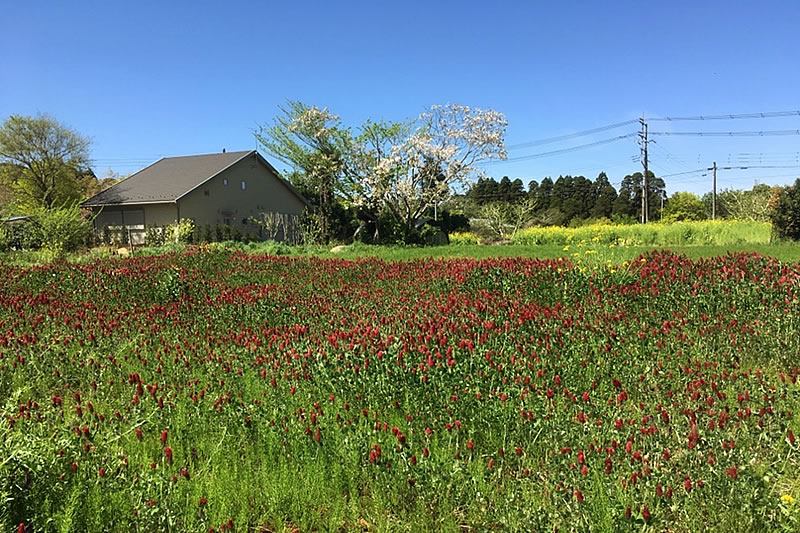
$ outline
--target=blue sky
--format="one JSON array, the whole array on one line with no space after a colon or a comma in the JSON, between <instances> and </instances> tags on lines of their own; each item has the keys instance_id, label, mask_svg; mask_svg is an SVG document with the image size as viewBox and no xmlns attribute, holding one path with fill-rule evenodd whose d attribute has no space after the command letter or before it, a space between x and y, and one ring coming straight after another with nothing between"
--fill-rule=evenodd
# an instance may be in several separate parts
<instances>
[{"instance_id":1,"label":"blue sky","mask_svg":"<svg viewBox=\"0 0 800 533\"><path fill-rule=\"evenodd\" d=\"M331 109L354 127L368 118L394 120L413 118L432 104L459 103L502 111L508 120L507 146L639 118L800 110L800 3L795 1L545 2L466 1L418 2L146 2L15 2L3 0L0 44L0 115L49 113L91 139L97 175L113 170L126 175L163 156L257 148L252 132L260 124L269 123L286 100L293 99ZM797 167L719 171L719 187L751 187L753 182L788 183L800 176L800 136L723 138L661 136L651 148L651 168L661 176L707 167L714 161L731 166ZM641 169L635 137L557 156L486 165L489 175L527 180L562 174L594 176L603 169L616 185L624 175ZM800 129L800 116L771 119L651 123L651 131L751 131ZM509 151L512 158L599 141L637 131L634 125L562 142ZM666 178L669 191L707 192L710 178L694 173Z\"/></svg>"}]
</instances>

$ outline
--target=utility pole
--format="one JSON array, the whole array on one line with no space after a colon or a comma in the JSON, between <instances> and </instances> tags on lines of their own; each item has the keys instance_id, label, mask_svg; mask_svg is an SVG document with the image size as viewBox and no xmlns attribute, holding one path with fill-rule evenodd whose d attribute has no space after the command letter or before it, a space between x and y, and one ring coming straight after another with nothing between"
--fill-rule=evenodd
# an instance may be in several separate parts
<instances>
[{"instance_id":1,"label":"utility pole","mask_svg":"<svg viewBox=\"0 0 800 533\"><path fill-rule=\"evenodd\" d=\"M642 222L646 224L648 221L648 212L649 208L648 201L648 147L648 126L643 116L639 119L642 129L639 134L642 154L642 162L644 170L642 184L642 202L641 206L642 216Z\"/></svg>"},{"instance_id":2,"label":"utility pole","mask_svg":"<svg viewBox=\"0 0 800 533\"><path fill-rule=\"evenodd\" d=\"M714 220L716 216L717 194L717 165L714 160L712 170L713 170L712 187L712 220Z\"/></svg>"}]
</instances>

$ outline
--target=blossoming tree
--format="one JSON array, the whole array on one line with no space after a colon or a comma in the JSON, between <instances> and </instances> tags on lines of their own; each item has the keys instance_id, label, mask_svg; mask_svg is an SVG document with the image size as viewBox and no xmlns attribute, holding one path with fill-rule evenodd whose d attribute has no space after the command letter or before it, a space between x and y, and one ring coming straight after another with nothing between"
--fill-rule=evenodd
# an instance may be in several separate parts
<instances>
[{"instance_id":1,"label":"blossoming tree","mask_svg":"<svg viewBox=\"0 0 800 533\"><path fill-rule=\"evenodd\" d=\"M454 186L463 185L471 178L482 173L477 166L481 161L506 158L504 139L507 122L503 114L492 110L483 110L455 104L435 106L419 117L416 128L400 142L393 145L388 155L377 160L373 171L364 177L361 189L361 201L380 205L389 210L411 231L415 223L427 210L448 198Z\"/></svg>"}]
</instances>

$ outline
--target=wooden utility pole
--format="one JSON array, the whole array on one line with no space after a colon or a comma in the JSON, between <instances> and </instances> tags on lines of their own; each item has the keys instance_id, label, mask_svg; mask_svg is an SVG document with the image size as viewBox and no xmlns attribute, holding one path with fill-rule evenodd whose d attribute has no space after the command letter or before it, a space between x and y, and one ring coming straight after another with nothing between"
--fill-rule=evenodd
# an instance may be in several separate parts
<instances>
[{"instance_id":1,"label":"wooden utility pole","mask_svg":"<svg viewBox=\"0 0 800 533\"><path fill-rule=\"evenodd\" d=\"M643 130L639 133L642 153L642 162L644 170L642 182L642 202L641 206L642 216L642 222L646 224L648 221L649 208L648 201L648 160L648 126L643 117L639 119L642 129Z\"/></svg>"},{"instance_id":2,"label":"wooden utility pole","mask_svg":"<svg viewBox=\"0 0 800 533\"><path fill-rule=\"evenodd\" d=\"M712 170L713 170L712 177L713 175L712 182L712 220L716 219L717 194L717 165L714 160Z\"/></svg>"}]
</instances>

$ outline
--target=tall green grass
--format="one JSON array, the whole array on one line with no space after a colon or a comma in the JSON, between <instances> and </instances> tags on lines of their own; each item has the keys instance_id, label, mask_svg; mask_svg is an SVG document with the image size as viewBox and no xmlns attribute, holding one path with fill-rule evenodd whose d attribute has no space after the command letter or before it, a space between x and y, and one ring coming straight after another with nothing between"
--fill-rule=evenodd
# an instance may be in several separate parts
<instances>
[{"instance_id":1,"label":"tall green grass","mask_svg":"<svg viewBox=\"0 0 800 533\"><path fill-rule=\"evenodd\" d=\"M592 225L576 228L554 227L533 227L518 232L512 238L512 243L520 245L565 245L582 243L587 244L612 244L620 246L670 246L715 245L720 246L750 244L766 244L770 242L771 230L769 223L742 221L698 221L696 222L658 223L643 225Z\"/></svg>"}]
</instances>

